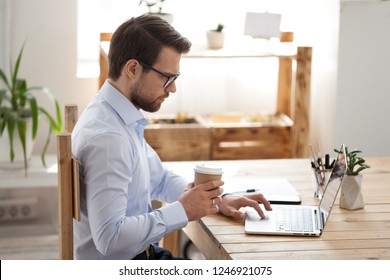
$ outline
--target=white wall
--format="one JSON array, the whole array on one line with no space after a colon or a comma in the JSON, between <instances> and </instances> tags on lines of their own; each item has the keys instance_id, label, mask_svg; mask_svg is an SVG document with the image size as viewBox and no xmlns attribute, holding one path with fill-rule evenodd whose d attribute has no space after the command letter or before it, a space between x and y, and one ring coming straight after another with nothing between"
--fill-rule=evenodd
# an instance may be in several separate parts
<instances>
[{"instance_id":1,"label":"white wall","mask_svg":"<svg viewBox=\"0 0 390 280\"><path fill-rule=\"evenodd\" d=\"M0 65L1 69L9 69L9 63L8 56L10 49L10 43L9 45L10 39L10 25L11 19L10 21L11 7L10 0L0 0L0 47L1 45L0 54Z\"/></svg>"},{"instance_id":2,"label":"white wall","mask_svg":"<svg viewBox=\"0 0 390 280\"><path fill-rule=\"evenodd\" d=\"M82 110L97 90L97 79L76 79L76 36L77 25L76 18L77 14L76 6L77 0L13 0L10 1L11 7L11 18L10 49L14 59L24 41L26 43L20 70L20 75L26 78L29 86L47 86L58 99L62 106L67 103L77 103ZM37 142L33 153L40 153L45 138L47 134L47 124L40 126ZM55 138L53 135L49 152L55 153ZM38 98L44 103L49 105L49 101L45 98Z\"/></svg>"},{"instance_id":3,"label":"white wall","mask_svg":"<svg viewBox=\"0 0 390 280\"><path fill-rule=\"evenodd\" d=\"M221 23L225 24L226 40L226 47L230 48L236 44L245 45L247 38L243 37L244 24L246 12L269 12L282 14L281 31L294 31L294 40L297 45L313 47L311 111L311 119L310 136L311 142L320 144L325 152L333 152L333 146L331 135L334 128L332 120L329 116L334 114L334 109L330 110L336 98L337 62L339 18L339 0L275 0L269 1L247 0L234 1L218 0L169 0L164 8L166 12L172 12L175 18L173 24L179 31L190 39L195 45L206 45L206 31ZM179 111L184 111L190 113L209 113L235 111L255 112L262 111L275 111L277 80L277 61L272 61L261 59L198 59L183 59L181 67L182 75L178 81L178 92L172 95L164 104L161 113L175 113ZM114 29L112 22L138 14L143 11L136 5L118 9L114 6L123 7L125 0L112 1L104 0L107 17L100 22L102 29L107 30ZM112 20L108 19L111 15L115 16Z\"/></svg>"},{"instance_id":4,"label":"white wall","mask_svg":"<svg viewBox=\"0 0 390 280\"><path fill-rule=\"evenodd\" d=\"M301 0L291 1L287 0L269 1L241 0L242 1L202 0L193 1L185 0L169 0L166 9L174 11L175 17L174 25L184 34L191 39L204 38L204 32L219 22L237 18L237 23L226 26L226 31L235 34L241 32L245 11L264 11L283 13L282 30L294 30L296 42L301 45L313 45L311 116L311 142L319 142L325 151L333 151L333 142L330 136L334 127L330 117L332 105L336 97L337 57L339 11L339 0ZM67 103L77 103L81 111L97 91L97 79L76 79L76 62L77 0L13 0L11 19L11 51L16 54L23 41L27 39L26 47L21 72L27 78L31 85L44 85L49 87L63 105ZM197 112L205 111L204 104L210 105L206 111L218 112L228 110L254 110L257 103L260 109L273 109L275 98L270 87L266 86L259 91L257 87L272 79L262 74L253 75L255 61L247 62L228 62L227 68L224 62L191 62L183 60L183 75L180 79L178 94L172 95L161 111L176 113L178 109L188 108ZM179 28L181 22L190 22L195 29L186 31ZM211 75L205 78L198 72L191 72L191 68L200 71L210 69ZM217 83L214 69L221 70L228 69L226 75L221 74ZM239 72L243 75L240 81L232 83ZM46 131L41 128L39 138L41 143ZM132 11L125 12L121 15L126 18L131 16ZM55 152L54 137L49 151ZM207 102L210 95L214 96L215 102ZM103 15L101 21L110 22ZM201 11L200 16L195 16L196 11ZM36 154L40 149L39 144L35 149ZM276 85L272 91L276 92ZM121 0L115 2L127 2ZM109 1L105 0L106 6Z\"/></svg>"},{"instance_id":5,"label":"white wall","mask_svg":"<svg viewBox=\"0 0 390 280\"><path fill-rule=\"evenodd\" d=\"M379 156L390 156L390 130L389 126L390 116L389 106L390 102L390 34L389 30L390 22L390 1L344 1L341 6L340 29L339 71L338 81L337 109L335 123L335 143L344 143L353 148L358 148L362 150L364 155Z\"/></svg>"}]
</instances>

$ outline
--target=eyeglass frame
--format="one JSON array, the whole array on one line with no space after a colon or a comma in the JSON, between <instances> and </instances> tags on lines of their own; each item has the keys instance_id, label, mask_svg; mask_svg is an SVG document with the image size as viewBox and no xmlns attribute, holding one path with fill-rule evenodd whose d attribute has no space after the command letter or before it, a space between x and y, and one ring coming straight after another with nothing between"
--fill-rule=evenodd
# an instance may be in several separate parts
<instances>
[{"instance_id":1,"label":"eyeglass frame","mask_svg":"<svg viewBox=\"0 0 390 280\"><path fill-rule=\"evenodd\" d=\"M169 74L162 72L147 64L143 62L138 60L138 61L142 66L159 74L167 79L163 86L164 88L168 88L169 86L173 84L180 75L180 73L176 74Z\"/></svg>"}]
</instances>

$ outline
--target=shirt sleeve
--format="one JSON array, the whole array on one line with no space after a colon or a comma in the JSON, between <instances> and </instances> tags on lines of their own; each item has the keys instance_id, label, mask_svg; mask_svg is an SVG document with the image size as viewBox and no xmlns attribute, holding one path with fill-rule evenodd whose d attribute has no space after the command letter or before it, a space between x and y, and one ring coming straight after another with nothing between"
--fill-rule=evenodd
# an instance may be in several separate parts
<instances>
[{"instance_id":1,"label":"shirt sleeve","mask_svg":"<svg viewBox=\"0 0 390 280\"><path fill-rule=\"evenodd\" d=\"M171 203L178 200L179 196L183 193L184 189L189 185L189 181L183 177L173 172L168 170L164 164L163 164L155 151L146 143L150 171L151 175L152 173L151 180L152 199L156 199L160 201L165 202Z\"/></svg>"},{"instance_id":2,"label":"shirt sleeve","mask_svg":"<svg viewBox=\"0 0 390 280\"><path fill-rule=\"evenodd\" d=\"M147 190L142 194L142 186L130 187L140 183L135 181L130 170L134 169L132 165L138 164L133 157L135 153L125 136L113 133L109 134L105 133L94 137L83 147L79 154L79 161L81 162L84 181L81 185L85 187L85 199L89 225L94 243L98 251L105 256L127 251L130 257L134 256L145 249L150 244L156 242L169 232L184 227L188 222L184 209L180 202L176 201L185 186L179 176L174 176L164 171L163 167L155 163L158 168L152 166L150 173L158 172L155 178L153 174L152 182L157 182L159 178L165 181L160 184L161 192L155 192L160 196L166 198L171 204L149 213L147 210L149 198L145 197ZM136 190L136 193L129 193L129 189ZM173 187L168 190L170 184Z\"/></svg>"}]
</instances>

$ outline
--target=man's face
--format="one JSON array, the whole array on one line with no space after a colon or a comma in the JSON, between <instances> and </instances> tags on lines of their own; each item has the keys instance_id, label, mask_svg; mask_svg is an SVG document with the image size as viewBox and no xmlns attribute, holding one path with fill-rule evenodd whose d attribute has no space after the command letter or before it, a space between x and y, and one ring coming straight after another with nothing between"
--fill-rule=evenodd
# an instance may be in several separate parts
<instances>
[{"instance_id":1,"label":"man's face","mask_svg":"<svg viewBox=\"0 0 390 280\"><path fill-rule=\"evenodd\" d=\"M150 70L142 74L141 79L138 80L130 94L132 103L137 107L149 112L155 112L160 109L161 105L168 96L170 92L176 92L176 86L175 82L164 88L164 84L167 82L167 77L152 70ZM179 65L181 54L177 52L172 48L164 47L161 52L156 62L152 67L161 72L169 76L179 74Z\"/></svg>"}]
</instances>

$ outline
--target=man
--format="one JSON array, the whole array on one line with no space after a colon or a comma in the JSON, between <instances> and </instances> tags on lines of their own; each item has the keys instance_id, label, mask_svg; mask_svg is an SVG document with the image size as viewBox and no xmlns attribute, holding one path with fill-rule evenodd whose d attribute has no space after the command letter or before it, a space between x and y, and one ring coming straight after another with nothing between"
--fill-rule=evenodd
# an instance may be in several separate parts
<instances>
[{"instance_id":1,"label":"man","mask_svg":"<svg viewBox=\"0 0 390 280\"><path fill-rule=\"evenodd\" d=\"M190 50L191 43L166 22L158 17L144 15L124 22L113 34L109 52L109 70L108 79L80 117L72 134L73 152L80 162L81 210L81 222L75 223L75 258L80 259L170 259L174 258L169 252L154 245L165 235L184 226L189 222L217 212L240 219L245 217L238 209L242 206L253 206L264 217L257 201L263 202L268 210L270 204L260 195L249 197L226 196L221 199L223 181L218 180L196 186L166 169L155 152L146 142L143 136L143 130L148 123L139 109L150 112L157 112L170 92L176 92L175 80L179 77L179 63L182 54ZM169 202L168 206L152 211L150 206L153 199Z\"/></svg>"}]
</instances>

